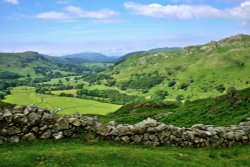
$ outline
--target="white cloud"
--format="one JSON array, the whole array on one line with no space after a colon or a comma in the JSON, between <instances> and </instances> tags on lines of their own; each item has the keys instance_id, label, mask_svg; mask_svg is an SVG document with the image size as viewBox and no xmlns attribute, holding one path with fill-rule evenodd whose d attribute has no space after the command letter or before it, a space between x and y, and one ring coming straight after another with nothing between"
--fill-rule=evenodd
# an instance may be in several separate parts
<instances>
[{"instance_id":1,"label":"white cloud","mask_svg":"<svg viewBox=\"0 0 250 167\"><path fill-rule=\"evenodd\" d=\"M146 5L132 2L128 2L124 3L124 7L129 10L133 12L134 14L148 16L153 17L164 18L185 19L189 19L210 18L214 18L233 19L237 20L244 24L246 24L250 23L250 0L243 2L239 5L238 6L226 9L220 9L207 5L163 5L155 3L153 4L148 4Z\"/></svg>"},{"instance_id":2,"label":"white cloud","mask_svg":"<svg viewBox=\"0 0 250 167\"><path fill-rule=\"evenodd\" d=\"M118 14L117 12L109 9L104 9L96 11L87 11L75 6L70 5L66 7L64 12L50 11L42 13L37 14L36 17L37 18L42 19L59 20L67 20L85 18L102 19L110 18L111 17Z\"/></svg>"},{"instance_id":3,"label":"white cloud","mask_svg":"<svg viewBox=\"0 0 250 167\"><path fill-rule=\"evenodd\" d=\"M241 2L240 6L239 6L229 9L226 10L226 13L228 13L228 17L231 17L238 20L243 24L249 24L250 22L250 1L246 1L242 3Z\"/></svg>"},{"instance_id":4,"label":"white cloud","mask_svg":"<svg viewBox=\"0 0 250 167\"><path fill-rule=\"evenodd\" d=\"M130 10L136 14L141 15L156 17L165 18L169 18L188 19L196 18L209 17L215 17L221 15L221 11L217 9L210 6L192 5L168 5L164 6L159 4L154 4L144 5L132 2L128 2L124 4L125 8L126 8Z\"/></svg>"},{"instance_id":5,"label":"white cloud","mask_svg":"<svg viewBox=\"0 0 250 167\"><path fill-rule=\"evenodd\" d=\"M4 2L16 5L20 2L17 0L3 0Z\"/></svg>"},{"instance_id":6,"label":"white cloud","mask_svg":"<svg viewBox=\"0 0 250 167\"><path fill-rule=\"evenodd\" d=\"M41 13L36 16L37 18L42 19L46 19L50 20L48 19L55 20L55 19L58 20L69 19L70 17L69 15L65 13L52 11L48 11L48 12Z\"/></svg>"}]
</instances>

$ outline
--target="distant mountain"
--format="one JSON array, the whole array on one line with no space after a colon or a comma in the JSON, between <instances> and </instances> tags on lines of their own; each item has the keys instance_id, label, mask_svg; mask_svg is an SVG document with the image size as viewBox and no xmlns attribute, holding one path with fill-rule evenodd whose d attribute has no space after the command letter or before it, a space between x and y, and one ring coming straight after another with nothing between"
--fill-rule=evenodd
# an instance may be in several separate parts
<instances>
[{"instance_id":1,"label":"distant mountain","mask_svg":"<svg viewBox=\"0 0 250 167\"><path fill-rule=\"evenodd\" d=\"M75 64L80 64L88 62L97 63L107 63L116 61L118 59L115 57L109 57L100 53L88 52L90 53L85 53L75 54L63 56L60 58L66 62L64 63Z\"/></svg>"}]
</instances>

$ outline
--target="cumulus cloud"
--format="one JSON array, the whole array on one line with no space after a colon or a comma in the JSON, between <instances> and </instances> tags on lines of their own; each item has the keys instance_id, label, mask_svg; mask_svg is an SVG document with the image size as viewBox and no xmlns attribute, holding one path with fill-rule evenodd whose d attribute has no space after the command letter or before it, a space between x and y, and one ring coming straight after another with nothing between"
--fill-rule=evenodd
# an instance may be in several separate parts
<instances>
[{"instance_id":1,"label":"cumulus cloud","mask_svg":"<svg viewBox=\"0 0 250 167\"><path fill-rule=\"evenodd\" d=\"M186 19L212 18L216 18L233 19L237 20L244 24L250 23L250 0L243 2L239 5L238 6L226 9L220 9L207 5L163 5L155 3L146 5L132 2L128 2L124 3L124 7L134 13L134 14L148 16L152 17L165 18Z\"/></svg>"},{"instance_id":2,"label":"cumulus cloud","mask_svg":"<svg viewBox=\"0 0 250 167\"><path fill-rule=\"evenodd\" d=\"M108 9L104 9L96 11L87 11L80 8L76 6L70 5L66 7L64 12L50 11L42 13L37 14L36 17L37 18L41 19L56 20L65 20L76 19L85 18L102 19L106 19L118 14L118 12Z\"/></svg>"},{"instance_id":3,"label":"cumulus cloud","mask_svg":"<svg viewBox=\"0 0 250 167\"><path fill-rule=\"evenodd\" d=\"M4 2L16 5L19 3L18 0L3 0Z\"/></svg>"}]
</instances>

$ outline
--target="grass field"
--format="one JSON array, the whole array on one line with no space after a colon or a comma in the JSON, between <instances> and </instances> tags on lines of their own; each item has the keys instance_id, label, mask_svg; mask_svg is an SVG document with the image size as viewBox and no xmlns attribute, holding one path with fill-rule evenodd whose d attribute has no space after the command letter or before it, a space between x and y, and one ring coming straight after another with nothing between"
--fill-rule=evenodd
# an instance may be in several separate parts
<instances>
[{"instance_id":1,"label":"grass field","mask_svg":"<svg viewBox=\"0 0 250 167\"><path fill-rule=\"evenodd\" d=\"M76 112L80 112L82 114L97 114L104 115L108 113L116 111L121 106L112 104L98 102L91 100L87 100L68 97L62 97L49 95L35 94L34 89L33 87L17 87L12 90L12 94L6 97L6 98L3 102L20 105L27 105L34 104L39 107L47 108L55 110L56 109L60 109L59 114L72 114Z\"/></svg>"},{"instance_id":2,"label":"grass field","mask_svg":"<svg viewBox=\"0 0 250 167\"><path fill-rule=\"evenodd\" d=\"M61 90L51 91L52 94L56 95L60 95L62 93L71 94L75 96L76 96L77 92L76 94L77 90L73 89L70 90Z\"/></svg>"},{"instance_id":3,"label":"grass field","mask_svg":"<svg viewBox=\"0 0 250 167\"><path fill-rule=\"evenodd\" d=\"M22 142L18 144L5 144L0 146L0 167L9 167L13 166L17 167L22 166L28 167L30 166L59 167L63 166L68 167L68 166L75 167L79 166L84 167L153 167L179 167L183 166L192 167L239 167L250 167L250 145L242 146L236 146L232 148L185 148L165 146L155 148L148 146L118 145L105 142L95 141L91 144L83 139L72 139L68 140L62 140L58 141L52 140L26 142Z\"/></svg>"}]
</instances>

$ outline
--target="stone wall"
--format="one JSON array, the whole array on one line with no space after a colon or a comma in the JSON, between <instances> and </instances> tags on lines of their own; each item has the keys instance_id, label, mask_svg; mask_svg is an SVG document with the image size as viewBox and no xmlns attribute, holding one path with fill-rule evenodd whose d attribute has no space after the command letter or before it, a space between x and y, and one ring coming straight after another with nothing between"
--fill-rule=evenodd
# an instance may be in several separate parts
<instances>
[{"instance_id":1,"label":"stone wall","mask_svg":"<svg viewBox=\"0 0 250 167\"><path fill-rule=\"evenodd\" d=\"M34 106L23 107L21 106L17 106L12 109L4 109L0 110L0 143L6 141L18 143L21 140L47 139L52 138L57 139L78 137L76 136L90 132L96 135L96 137L107 140L123 143L148 144L156 146L161 145L165 143L179 146L202 147L210 146L221 147L228 147L237 144L250 143L250 118L238 125L232 125L228 127L217 127L210 125L197 124L192 126L191 128L182 128L164 124L165 123L160 123L153 119L148 119L133 125L123 124L117 124L116 122L112 121L106 124L99 123L96 117L89 117L78 114L67 116L61 116L47 109L39 109Z\"/></svg>"}]
</instances>

